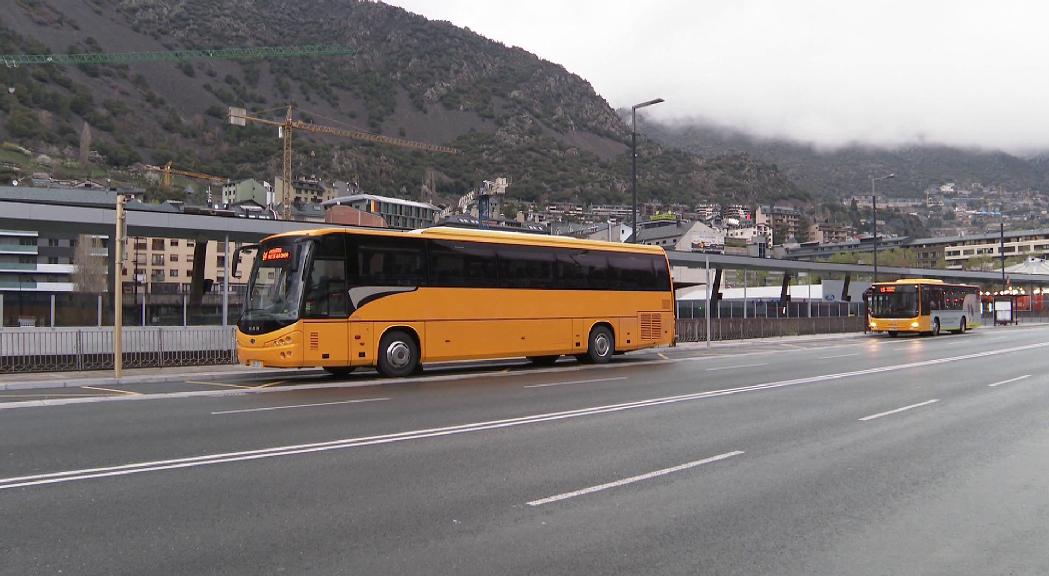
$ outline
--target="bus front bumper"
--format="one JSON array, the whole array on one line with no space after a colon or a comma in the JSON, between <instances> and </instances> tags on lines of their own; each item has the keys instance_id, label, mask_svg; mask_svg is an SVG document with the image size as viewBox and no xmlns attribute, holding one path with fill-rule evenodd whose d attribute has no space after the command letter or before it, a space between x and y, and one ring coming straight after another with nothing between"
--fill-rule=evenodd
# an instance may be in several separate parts
<instances>
[{"instance_id":1,"label":"bus front bumper","mask_svg":"<svg viewBox=\"0 0 1049 576\"><path fill-rule=\"evenodd\" d=\"M302 332L291 327L261 335L251 335L245 334L238 329L236 334L238 362L246 366L257 367L278 367L282 368L301 367L303 359Z\"/></svg>"}]
</instances>

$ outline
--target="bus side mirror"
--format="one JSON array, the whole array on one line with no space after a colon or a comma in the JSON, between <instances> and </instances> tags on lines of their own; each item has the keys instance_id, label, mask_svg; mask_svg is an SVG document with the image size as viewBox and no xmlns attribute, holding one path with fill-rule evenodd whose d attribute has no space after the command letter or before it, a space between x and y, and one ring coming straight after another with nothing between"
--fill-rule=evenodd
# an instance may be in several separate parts
<instances>
[{"instance_id":1,"label":"bus side mirror","mask_svg":"<svg viewBox=\"0 0 1049 576\"><path fill-rule=\"evenodd\" d=\"M253 250L257 250L259 244L252 244L250 245L246 245L241 247L235 251L232 268L232 276L235 278L241 278L241 273L239 270L242 258L242 252Z\"/></svg>"}]
</instances>

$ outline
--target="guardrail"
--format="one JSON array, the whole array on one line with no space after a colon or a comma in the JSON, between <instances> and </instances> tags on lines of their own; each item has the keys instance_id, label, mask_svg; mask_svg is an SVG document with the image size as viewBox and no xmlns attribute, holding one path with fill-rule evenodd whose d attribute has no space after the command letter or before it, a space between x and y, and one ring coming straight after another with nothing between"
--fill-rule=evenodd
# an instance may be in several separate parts
<instances>
[{"instance_id":1,"label":"guardrail","mask_svg":"<svg viewBox=\"0 0 1049 576\"><path fill-rule=\"evenodd\" d=\"M75 371L113 369L113 329L109 327L93 328L25 328L0 330L0 373ZM123 367L138 368L227 364L237 362L233 327L204 326L200 327L125 327L123 334Z\"/></svg>"},{"instance_id":2,"label":"guardrail","mask_svg":"<svg viewBox=\"0 0 1049 576\"><path fill-rule=\"evenodd\" d=\"M774 318L711 318L710 323L711 340L715 341L771 337L861 332L864 328L864 316L833 316L828 317ZM706 320L702 318L678 318L677 323L677 336L679 342L697 342L706 340Z\"/></svg>"}]
</instances>

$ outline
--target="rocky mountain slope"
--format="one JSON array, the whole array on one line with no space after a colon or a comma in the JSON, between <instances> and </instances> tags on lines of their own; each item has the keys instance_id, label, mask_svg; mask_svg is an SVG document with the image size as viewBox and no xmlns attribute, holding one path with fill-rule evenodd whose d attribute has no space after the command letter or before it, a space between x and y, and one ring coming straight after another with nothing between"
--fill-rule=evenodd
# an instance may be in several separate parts
<instances>
[{"instance_id":1,"label":"rocky mountain slope","mask_svg":"<svg viewBox=\"0 0 1049 576\"><path fill-rule=\"evenodd\" d=\"M224 117L227 106L244 106L257 114L278 117L289 102L303 120L456 146L464 152L455 156L427 154L345 140L297 135L295 145L296 174L357 181L369 192L417 197L428 172L436 174L438 199L455 197L482 180L504 175L513 179L512 196L524 200L624 201L629 190L628 127L587 81L526 51L504 45L445 22L434 22L386 4L359 0L228 0L221 2L206 0L14 0L14 6L0 15L0 53L153 51L185 48L325 44L351 46L352 56L241 62L202 60L192 62L0 68L0 84L11 89L0 97L0 137L48 153L75 158L87 123L93 145L111 166L172 161L185 168L231 177L270 176L279 173L279 143L271 127L228 127ZM781 198L803 198L807 195L774 167L742 153L691 154L646 141L642 146L641 197L689 203L715 198L753 202Z\"/></svg>"}]
</instances>

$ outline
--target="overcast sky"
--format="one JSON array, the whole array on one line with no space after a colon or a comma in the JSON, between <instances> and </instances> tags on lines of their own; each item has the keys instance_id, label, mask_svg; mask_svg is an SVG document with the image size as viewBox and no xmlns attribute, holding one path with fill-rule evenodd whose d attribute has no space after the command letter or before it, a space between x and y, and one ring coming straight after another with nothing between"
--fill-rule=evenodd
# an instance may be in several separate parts
<instances>
[{"instance_id":1,"label":"overcast sky","mask_svg":"<svg viewBox=\"0 0 1049 576\"><path fill-rule=\"evenodd\" d=\"M509 45L519 46L586 78L613 107L623 107L658 96L668 101L649 110L652 115L668 120L694 117L764 136L783 136L829 146L852 142L886 145L926 142L1005 149L1018 152L1049 148L1049 3L996 0L882 0L863 2L844 0L646 0L390 0L394 4L433 19L447 20Z\"/></svg>"}]
</instances>

